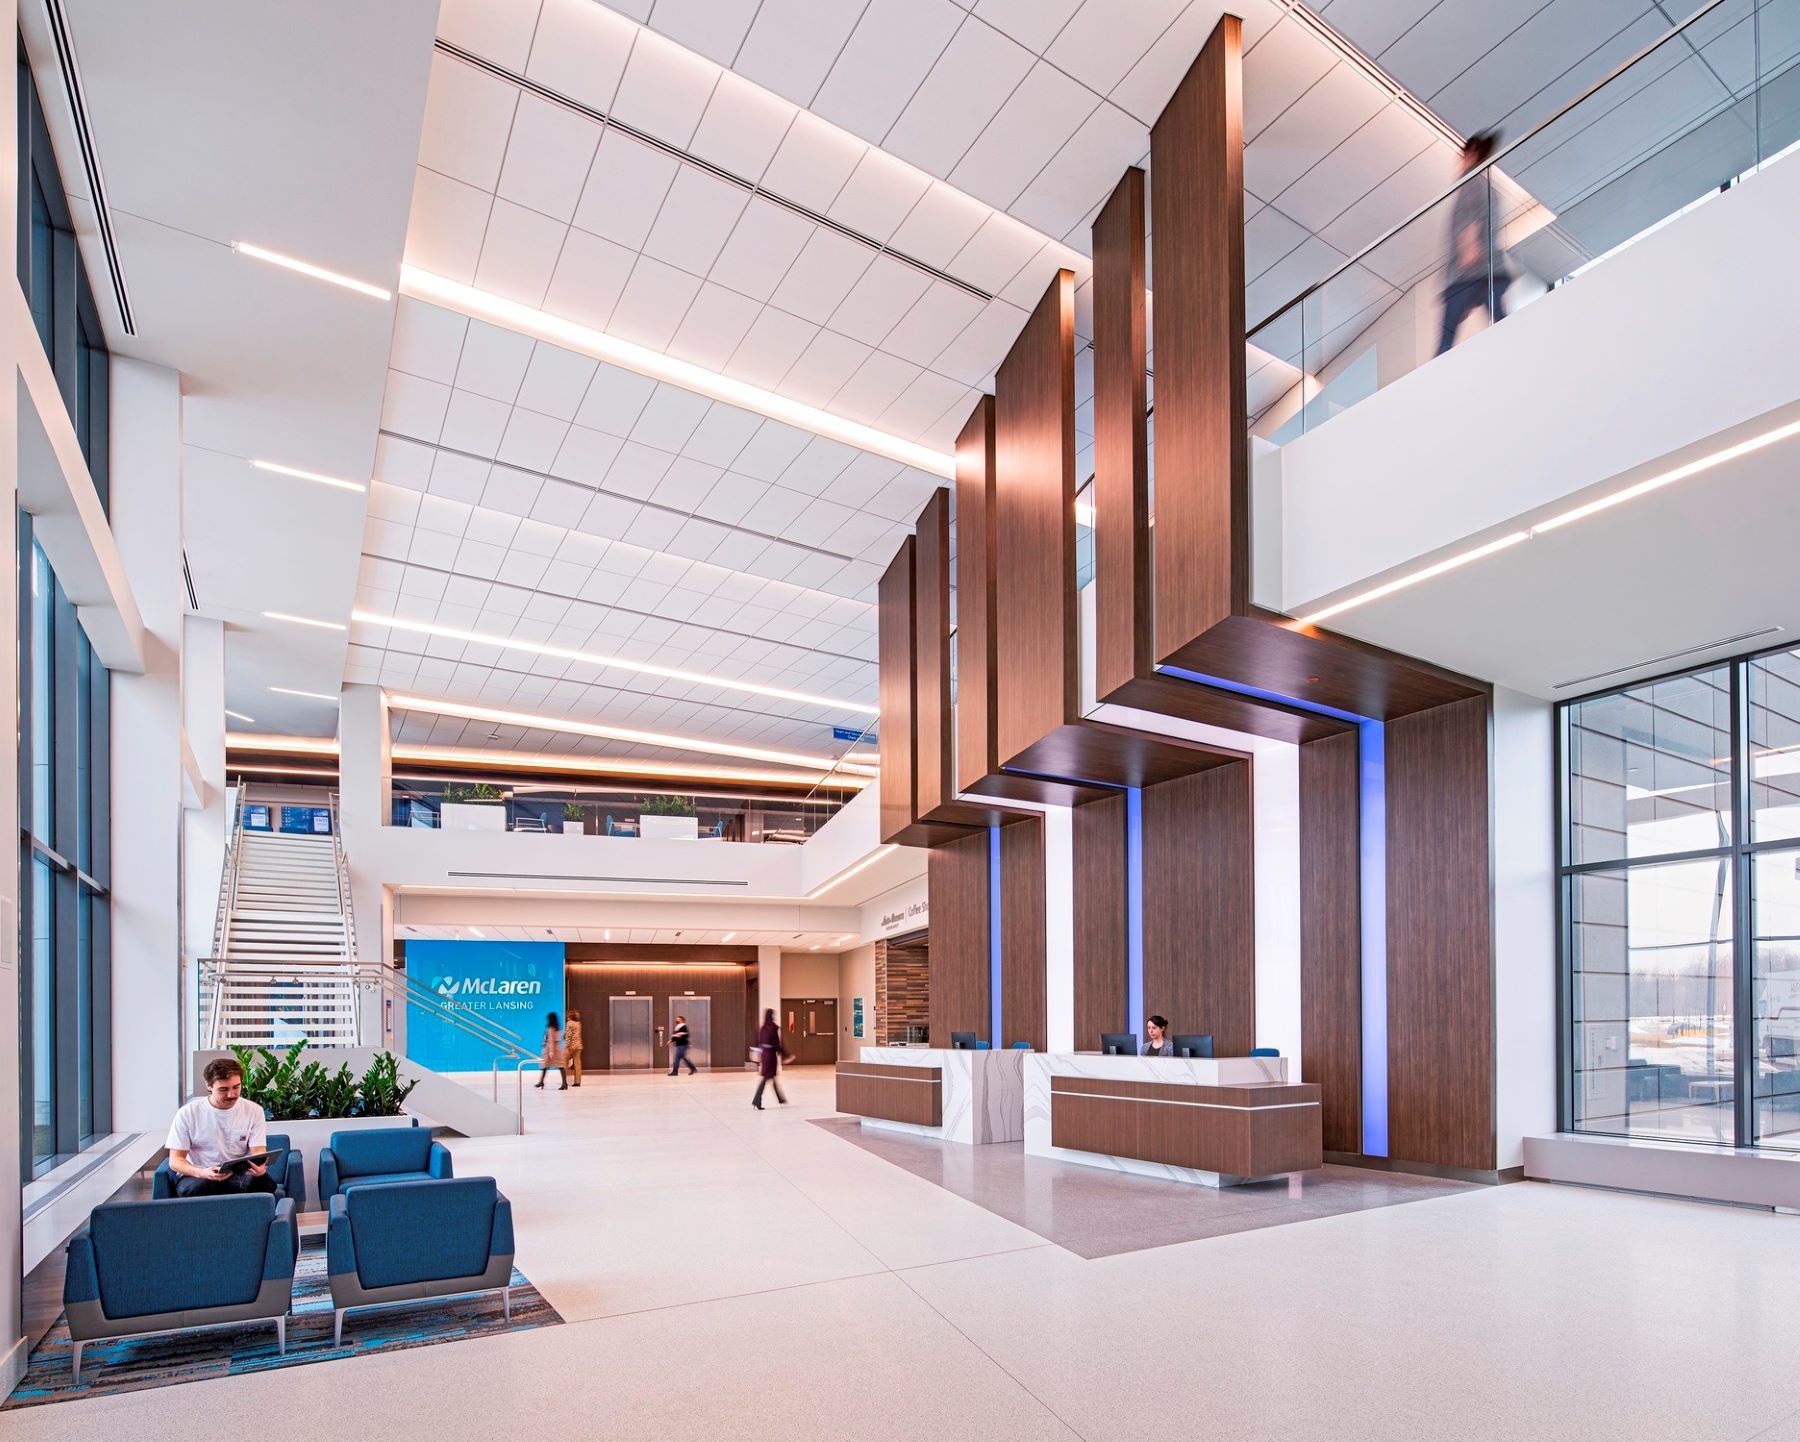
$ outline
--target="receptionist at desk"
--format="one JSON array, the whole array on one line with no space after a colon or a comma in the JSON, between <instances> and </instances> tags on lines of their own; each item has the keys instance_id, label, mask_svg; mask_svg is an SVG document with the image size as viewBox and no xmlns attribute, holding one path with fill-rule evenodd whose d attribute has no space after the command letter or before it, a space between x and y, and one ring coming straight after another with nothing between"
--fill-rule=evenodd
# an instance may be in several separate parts
<instances>
[{"instance_id":1,"label":"receptionist at desk","mask_svg":"<svg viewBox=\"0 0 1800 1442\"><path fill-rule=\"evenodd\" d=\"M1146 1027L1148 1040L1142 1049L1142 1056L1171 1057L1177 1055L1174 1045L1167 1035L1168 1020L1160 1015L1153 1015L1148 1018Z\"/></svg>"}]
</instances>

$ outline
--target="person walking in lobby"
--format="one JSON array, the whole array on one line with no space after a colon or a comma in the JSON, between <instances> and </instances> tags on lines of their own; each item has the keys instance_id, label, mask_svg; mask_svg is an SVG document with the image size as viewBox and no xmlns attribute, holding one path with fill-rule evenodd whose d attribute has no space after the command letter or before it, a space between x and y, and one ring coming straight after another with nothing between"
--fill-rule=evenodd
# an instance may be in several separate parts
<instances>
[{"instance_id":1,"label":"person walking in lobby","mask_svg":"<svg viewBox=\"0 0 1800 1442\"><path fill-rule=\"evenodd\" d=\"M581 1017L579 1011L571 1010L568 1015L567 1022L563 1035L563 1048L565 1060L564 1076L569 1086L580 1087L582 1080L581 1060L582 1044Z\"/></svg>"},{"instance_id":2,"label":"person walking in lobby","mask_svg":"<svg viewBox=\"0 0 1800 1442\"><path fill-rule=\"evenodd\" d=\"M560 1090L568 1089L563 1037L558 1015L553 1010L548 1016L541 1061L540 1078L536 1089L543 1089L548 1071L553 1068L559 1070Z\"/></svg>"},{"instance_id":3,"label":"person walking in lobby","mask_svg":"<svg viewBox=\"0 0 1800 1442\"><path fill-rule=\"evenodd\" d=\"M774 1009L765 1009L764 1018L756 1037L759 1059L760 1078L752 1102L754 1109L764 1110L762 1099L765 1088L772 1082L777 1101L783 1105L788 1103L780 1085L778 1071L780 1060L793 1060L785 1048Z\"/></svg>"},{"instance_id":4,"label":"person walking in lobby","mask_svg":"<svg viewBox=\"0 0 1800 1442\"><path fill-rule=\"evenodd\" d=\"M691 1038L689 1028L684 1016L677 1015L670 1036L672 1052L672 1063L669 1076L678 1076L681 1066L686 1065L690 1075L697 1072L688 1055Z\"/></svg>"},{"instance_id":5,"label":"person walking in lobby","mask_svg":"<svg viewBox=\"0 0 1800 1442\"><path fill-rule=\"evenodd\" d=\"M208 1093L185 1104L177 1113L167 1139L170 1169L177 1174L175 1193L178 1198L278 1192L265 1164L242 1164L242 1159L263 1153L265 1146L265 1117L262 1106L242 1098L243 1070L238 1060L220 1057L210 1062L203 1073Z\"/></svg>"}]
</instances>

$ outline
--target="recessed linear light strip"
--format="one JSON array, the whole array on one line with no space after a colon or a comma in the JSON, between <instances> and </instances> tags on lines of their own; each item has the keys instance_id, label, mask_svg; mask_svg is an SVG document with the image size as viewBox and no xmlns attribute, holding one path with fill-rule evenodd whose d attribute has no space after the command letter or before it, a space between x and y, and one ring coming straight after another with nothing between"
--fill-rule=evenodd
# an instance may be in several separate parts
<instances>
[{"instance_id":1,"label":"recessed linear light strip","mask_svg":"<svg viewBox=\"0 0 1800 1442\"><path fill-rule=\"evenodd\" d=\"M1536 524L1348 598L1298 619L1301 625L1312 626L1337 615L1564 526L1572 524L1800 434L1800 421L1794 421L1741 441L1558 514Z\"/></svg>"},{"instance_id":2,"label":"recessed linear light strip","mask_svg":"<svg viewBox=\"0 0 1800 1442\"><path fill-rule=\"evenodd\" d=\"M618 132L673 159L692 166L802 218L970 295L984 304L995 298L993 294L903 251L897 249L749 179L657 137L615 117L440 37L435 40L435 48L448 56L558 106ZM918 171L928 182L938 179Z\"/></svg>"},{"instance_id":3,"label":"recessed linear light strip","mask_svg":"<svg viewBox=\"0 0 1800 1442\"><path fill-rule=\"evenodd\" d=\"M896 844L889 843L881 846L862 860L808 892L803 899L810 900L831 890L852 878L898 848Z\"/></svg>"},{"instance_id":4,"label":"recessed linear light strip","mask_svg":"<svg viewBox=\"0 0 1800 1442\"><path fill-rule=\"evenodd\" d=\"M555 717L425 697L389 694L389 709L512 725L522 729L591 737L710 754L721 754L826 772L838 764L837 758L743 745L714 739L655 732L563 717Z\"/></svg>"},{"instance_id":5,"label":"recessed linear light strip","mask_svg":"<svg viewBox=\"0 0 1800 1442\"><path fill-rule=\"evenodd\" d=\"M299 479L354 492L364 492L368 489L365 484L335 477L312 471L262 459L252 458L249 463L255 468L262 471Z\"/></svg>"},{"instance_id":6,"label":"recessed linear light strip","mask_svg":"<svg viewBox=\"0 0 1800 1442\"><path fill-rule=\"evenodd\" d=\"M879 715L879 708L838 698L822 696L619 657L608 656L531 640L468 631L453 627L356 609L350 614L353 621L413 633L514 650L604 667L614 667L639 673L824 708L874 716Z\"/></svg>"},{"instance_id":7,"label":"recessed linear light strip","mask_svg":"<svg viewBox=\"0 0 1800 1442\"><path fill-rule=\"evenodd\" d=\"M882 431L548 313L403 264L401 275L402 294L684 389L706 397L887 458L944 479L954 479L954 456Z\"/></svg>"},{"instance_id":8,"label":"recessed linear light strip","mask_svg":"<svg viewBox=\"0 0 1800 1442\"><path fill-rule=\"evenodd\" d=\"M343 624L284 612L266 610L260 613L263 618L303 626L337 632L347 632L347 626Z\"/></svg>"},{"instance_id":9,"label":"recessed linear light strip","mask_svg":"<svg viewBox=\"0 0 1800 1442\"><path fill-rule=\"evenodd\" d=\"M364 281L252 243L240 240L232 242L231 247L234 252L385 302L392 298L391 291Z\"/></svg>"}]
</instances>

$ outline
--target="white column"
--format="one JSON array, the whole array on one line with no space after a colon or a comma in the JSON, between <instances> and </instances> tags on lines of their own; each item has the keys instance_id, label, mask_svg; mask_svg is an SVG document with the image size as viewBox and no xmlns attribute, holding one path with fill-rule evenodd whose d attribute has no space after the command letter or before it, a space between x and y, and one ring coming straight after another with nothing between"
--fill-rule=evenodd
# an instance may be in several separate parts
<instances>
[{"instance_id":1,"label":"white column","mask_svg":"<svg viewBox=\"0 0 1800 1442\"><path fill-rule=\"evenodd\" d=\"M764 1009L772 1009L776 1011L778 1023L781 1019L782 949L778 946L758 946L758 1005L756 1015L756 1025L760 1027Z\"/></svg>"},{"instance_id":2,"label":"white column","mask_svg":"<svg viewBox=\"0 0 1800 1442\"><path fill-rule=\"evenodd\" d=\"M1497 1168L1523 1165L1522 1138L1556 1131L1556 978L1553 709L1550 704L1497 686L1493 700L1493 886Z\"/></svg>"},{"instance_id":3,"label":"white column","mask_svg":"<svg viewBox=\"0 0 1800 1442\"><path fill-rule=\"evenodd\" d=\"M1050 806L1043 813L1046 884L1046 977L1047 1049L1053 1053L1075 1050L1074 915L1074 867L1071 808Z\"/></svg>"},{"instance_id":4,"label":"white column","mask_svg":"<svg viewBox=\"0 0 1800 1442\"><path fill-rule=\"evenodd\" d=\"M116 355L111 364L111 520L120 555L145 626L146 669L142 675L115 673L112 682L112 892L114 1129L125 1132L162 1132L183 1096L180 991L183 809L181 655L183 641L181 396L178 372Z\"/></svg>"},{"instance_id":5,"label":"white column","mask_svg":"<svg viewBox=\"0 0 1800 1442\"><path fill-rule=\"evenodd\" d=\"M377 685L347 685L341 691L339 718L339 824L349 878L355 934L352 953L360 962L392 964L392 920L379 859L385 853L383 828L389 820L391 803L391 733L385 693ZM372 990L365 992L359 1014L364 1044L384 1046L382 994ZM395 1046L403 1056L404 1023L401 1019Z\"/></svg>"},{"instance_id":6,"label":"white column","mask_svg":"<svg viewBox=\"0 0 1800 1442\"><path fill-rule=\"evenodd\" d=\"M1289 1064L1289 1076L1299 1078L1302 1046L1300 933L1299 748L1284 742L1262 742L1252 756L1252 810L1254 885L1255 1008L1255 1046L1278 1048Z\"/></svg>"},{"instance_id":7,"label":"white column","mask_svg":"<svg viewBox=\"0 0 1800 1442\"><path fill-rule=\"evenodd\" d=\"M229 814L226 797L224 690L224 623L217 619L188 614L184 619L182 713L189 750L198 767L202 790L197 806L191 800L183 813L185 949L186 985L182 999L186 1033L193 1045L197 1040L198 1016L196 978L199 960L212 956Z\"/></svg>"}]
</instances>

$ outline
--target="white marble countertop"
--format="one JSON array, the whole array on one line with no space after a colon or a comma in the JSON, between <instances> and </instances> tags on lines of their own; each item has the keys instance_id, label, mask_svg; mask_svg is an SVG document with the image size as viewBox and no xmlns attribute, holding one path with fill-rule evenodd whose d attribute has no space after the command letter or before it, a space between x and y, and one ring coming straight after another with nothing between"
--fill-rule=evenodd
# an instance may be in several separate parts
<instances>
[{"instance_id":1,"label":"white marble countertop","mask_svg":"<svg viewBox=\"0 0 1800 1442\"><path fill-rule=\"evenodd\" d=\"M971 1144L1021 1140L1023 1132L1023 1051L960 1050L937 1048L889 1048L865 1046L860 1050L859 1063L941 1069L943 1126L932 1129L866 1119L864 1124L906 1130Z\"/></svg>"},{"instance_id":2,"label":"white marble countertop","mask_svg":"<svg viewBox=\"0 0 1800 1442\"><path fill-rule=\"evenodd\" d=\"M1078 1052L1074 1053L1027 1053L1028 1072L1036 1070L1047 1076L1062 1075L1105 1079L1146 1081L1170 1084L1215 1085L1284 1084L1289 1080L1286 1057L1254 1057L1189 1058L1135 1057Z\"/></svg>"}]
</instances>

